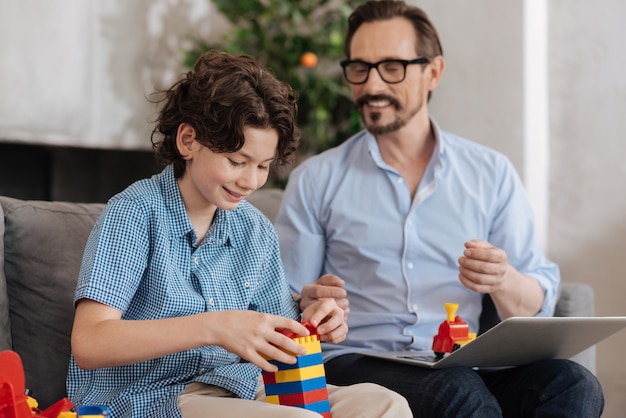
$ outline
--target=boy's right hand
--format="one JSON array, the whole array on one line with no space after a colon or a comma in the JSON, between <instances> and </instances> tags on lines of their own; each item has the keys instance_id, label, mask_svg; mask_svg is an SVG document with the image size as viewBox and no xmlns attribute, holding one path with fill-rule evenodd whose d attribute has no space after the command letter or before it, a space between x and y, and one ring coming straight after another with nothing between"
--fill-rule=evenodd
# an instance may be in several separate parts
<instances>
[{"instance_id":1,"label":"boy's right hand","mask_svg":"<svg viewBox=\"0 0 626 418\"><path fill-rule=\"evenodd\" d=\"M234 310L219 312L219 320L213 331L216 342L214 343L269 372L274 372L279 369L262 356L288 364L294 364L296 360L295 356L286 352L298 355L306 355L306 349L279 331L282 330L289 330L298 335L306 336L310 334L305 326L294 320L280 316L252 311L243 311Z\"/></svg>"}]
</instances>

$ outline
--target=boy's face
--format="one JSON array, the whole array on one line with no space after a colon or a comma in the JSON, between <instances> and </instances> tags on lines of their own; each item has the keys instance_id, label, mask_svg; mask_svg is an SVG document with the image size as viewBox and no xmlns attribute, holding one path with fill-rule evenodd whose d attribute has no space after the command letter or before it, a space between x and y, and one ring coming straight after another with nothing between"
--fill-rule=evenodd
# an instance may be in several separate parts
<instances>
[{"instance_id":1,"label":"boy's face","mask_svg":"<svg viewBox=\"0 0 626 418\"><path fill-rule=\"evenodd\" d=\"M195 140L195 129L188 127L193 131L192 138L182 139L182 154L187 161L186 173L178 180L182 196L188 211L192 208L202 210L219 208L226 210L233 210L238 206L239 202L266 183L269 172L269 167L275 156L278 142L278 135L275 129L263 129L248 127L244 128L244 145L239 151L232 153L216 153ZM179 135L185 135L185 126L179 129Z\"/></svg>"}]
</instances>

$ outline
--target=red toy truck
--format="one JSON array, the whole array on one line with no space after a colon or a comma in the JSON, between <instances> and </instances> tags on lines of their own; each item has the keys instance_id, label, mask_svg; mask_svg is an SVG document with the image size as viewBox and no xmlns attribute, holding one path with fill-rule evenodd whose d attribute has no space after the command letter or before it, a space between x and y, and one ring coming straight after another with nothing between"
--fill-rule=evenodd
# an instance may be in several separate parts
<instances>
[{"instance_id":1,"label":"red toy truck","mask_svg":"<svg viewBox=\"0 0 626 418\"><path fill-rule=\"evenodd\" d=\"M447 319L441 323L438 330L438 334L434 336L433 340L432 349L437 358L442 358L445 353L449 353L470 342L476 338L476 333L469 333L469 325L458 316L455 315L459 305L454 303L444 303L447 314Z\"/></svg>"}]
</instances>

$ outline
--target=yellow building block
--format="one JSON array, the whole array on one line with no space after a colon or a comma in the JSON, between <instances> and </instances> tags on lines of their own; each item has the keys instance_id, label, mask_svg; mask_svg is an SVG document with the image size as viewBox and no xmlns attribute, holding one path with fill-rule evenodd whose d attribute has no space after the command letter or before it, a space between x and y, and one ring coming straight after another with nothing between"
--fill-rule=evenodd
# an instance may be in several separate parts
<instances>
[{"instance_id":1,"label":"yellow building block","mask_svg":"<svg viewBox=\"0 0 626 418\"><path fill-rule=\"evenodd\" d=\"M281 370L275 373L276 383L280 383L289 382L299 381L325 376L325 370L323 364L293 369L287 370Z\"/></svg>"},{"instance_id":2,"label":"yellow building block","mask_svg":"<svg viewBox=\"0 0 626 418\"><path fill-rule=\"evenodd\" d=\"M321 345L319 339L317 335L312 335L310 336L293 338L293 340L302 346L304 346L306 350L306 354L311 354L321 352Z\"/></svg>"},{"instance_id":3,"label":"yellow building block","mask_svg":"<svg viewBox=\"0 0 626 418\"><path fill-rule=\"evenodd\" d=\"M317 335L310 335L310 336L291 338L301 346L305 347L307 355L321 352L321 345L319 339ZM296 354L287 350L282 350L293 356L296 356ZM271 358L262 353L262 357L267 360L271 360Z\"/></svg>"}]
</instances>

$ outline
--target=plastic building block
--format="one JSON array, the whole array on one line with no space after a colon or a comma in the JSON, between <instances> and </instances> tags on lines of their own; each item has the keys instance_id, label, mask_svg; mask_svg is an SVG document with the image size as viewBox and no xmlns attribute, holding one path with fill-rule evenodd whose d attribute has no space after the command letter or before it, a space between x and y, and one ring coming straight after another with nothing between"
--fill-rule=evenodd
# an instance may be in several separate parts
<instances>
[{"instance_id":1,"label":"plastic building block","mask_svg":"<svg viewBox=\"0 0 626 418\"><path fill-rule=\"evenodd\" d=\"M305 392L299 392L290 394L274 395L267 397L273 399L268 401L268 402L277 404L293 406L300 406L311 403L321 402L327 400L328 394L326 387L320 389L307 391Z\"/></svg>"},{"instance_id":2,"label":"plastic building block","mask_svg":"<svg viewBox=\"0 0 626 418\"><path fill-rule=\"evenodd\" d=\"M42 417L61 418L61 414L66 414L66 418L75 418L75 412L72 412L74 405L68 398L63 398L52 405L40 414ZM74 415L67 415L68 413Z\"/></svg>"},{"instance_id":3,"label":"plastic building block","mask_svg":"<svg viewBox=\"0 0 626 418\"><path fill-rule=\"evenodd\" d=\"M75 406L69 399L65 398L62 399L43 411L38 408L38 404L36 400L26 394L25 379L22 362L19 356L16 352L9 350L0 352L0 418L73 418L71 409Z\"/></svg>"},{"instance_id":4,"label":"plastic building block","mask_svg":"<svg viewBox=\"0 0 626 418\"><path fill-rule=\"evenodd\" d=\"M276 395L291 394L326 388L326 381L325 376L316 378L304 380L298 380L290 382L276 383L267 382L265 378L264 379L265 389L266 395Z\"/></svg>"},{"instance_id":5,"label":"plastic building block","mask_svg":"<svg viewBox=\"0 0 626 418\"><path fill-rule=\"evenodd\" d=\"M319 338L315 327L308 323L304 322L311 335L307 336L300 336L286 330L283 333L305 348L307 353L296 357L296 364L291 365L268 359L273 364L278 365L278 371L273 373L267 372L262 372L266 395L266 402L276 404L298 407L317 412L325 418L332 418L328 398L327 386Z\"/></svg>"},{"instance_id":6,"label":"plastic building block","mask_svg":"<svg viewBox=\"0 0 626 418\"><path fill-rule=\"evenodd\" d=\"M457 310L460 305L453 303L444 303L447 314L447 320L443 321L439 326L438 333L433 339L432 350L438 358L442 358L446 353L450 353L462 346L472 341L476 338L476 333L469 333L469 325L459 316L455 316Z\"/></svg>"},{"instance_id":7,"label":"plastic building block","mask_svg":"<svg viewBox=\"0 0 626 418\"><path fill-rule=\"evenodd\" d=\"M297 380L305 380L312 379L318 377L325 377L325 372L324 367L321 363L317 365L311 366L295 369L290 369L279 371L275 373L276 383L291 382Z\"/></svg>"},{"instance_id":8,"label":"plastic building block","mask_svg":"<svg viewBox=\"0 0 626 418\"><path fill-rule=\"evenodd\" d=\"M83 405L78 407L78 413L77 418L106 418L110 417L110 409L106 406L101 406Z\"/></svg>"},{"instance_id":9,"label":"plastic building block","mask_svg":"<svg viewBox=\"0 0 626 418\"><path fill-rule=\"evenodd\" d=\"M273 360L269 360L270 363L279 366L283 370L296 369L301 368L318 365L323 363L322 353L320 352L300 356L296 357L296 363L292 364L286 364Z\"/></svg>"}]
</instances>

